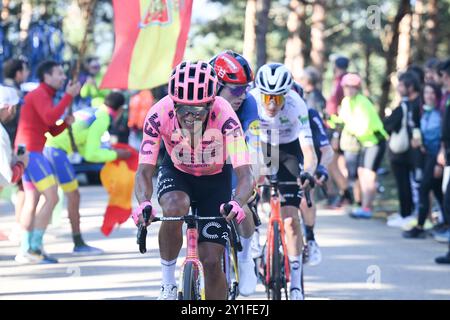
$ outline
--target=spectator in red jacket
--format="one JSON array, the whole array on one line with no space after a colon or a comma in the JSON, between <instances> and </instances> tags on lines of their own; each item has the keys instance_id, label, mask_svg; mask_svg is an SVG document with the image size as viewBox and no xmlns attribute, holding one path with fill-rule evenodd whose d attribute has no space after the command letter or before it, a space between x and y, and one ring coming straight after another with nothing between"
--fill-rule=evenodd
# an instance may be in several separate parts
<instances>
[{"instance_id":1,"label":"spectator in red jacket","mask_svg":"<svg viewBox=\"0 0 450 320\"><path fill-rule=\"evenodd\" d=\"M71 82L67 85L66 92L58 104L54 105L53 101L57 90L63 87L66 79L62 66L58 63L53 61L44 61L38 68L38 75L40 82L39 87L27 94L22 109L16 138L15 145L24 144L29 152L29 164L25 171L23 178L25 193L25 202L21 214L21 224L23 231L20 251L15 260L20 263L57 263L57 260L47 255L43 250L42 242L44 233L58 200L56 180L49 163L42 153L46 139L45 134L47 132L54 136L58 135L74 121L73 115L66 116L61 125L56 124L72 102L73 98L79 94L80 88L80 83L71 84ZM45 200L41 208L36 212L37 204L42 193Z\"/></svg>"},{"instance_id":2,"label":"spectator in red jacket","mask_svg":"<svg viewBox=\"0 0 450 320\"><path fill-rule=\"evenodd\" d=\"M331 96L327 99L326 110L328 115L333 115L338 113L338 108L341 102L344 97L343 87L342 87L341 83L343 76L347 73L347 69L349 64L349 59L341 56L335 60L334 68L333 73L334 71L334 77Z\"/></svg>"},{"instance_id":3,"label":"spectator in red jacket","mask_svg":"<svg viewBox=\"0 0 450 320\"><path fill-rule=\"evenodd\" d=\"M339 194L337 198L329 204L340 206L346 202L353 203L353 196L344 173L346 171L343 153L339 146L339 132L329 128L328 133L332 148L335 152L332 160L328 167L328 171L330 174L331 178L330 182L334 181L339 190ZM349 59L340 55L334 62L334 77L331 96L328 99L326 103L326 108L324 117L327 121L331 115L337 115L339 110L338 110L344 95L343 87L341 83L342 79L347 72L347 69L349 65Z\"/></svg>"}]
</instances>

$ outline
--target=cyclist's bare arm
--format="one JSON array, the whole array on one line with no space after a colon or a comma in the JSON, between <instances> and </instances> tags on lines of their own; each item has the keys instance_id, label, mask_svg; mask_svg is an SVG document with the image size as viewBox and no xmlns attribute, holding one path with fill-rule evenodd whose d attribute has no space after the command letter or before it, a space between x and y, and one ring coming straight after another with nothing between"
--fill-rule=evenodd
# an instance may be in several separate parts
<instances>
[{"instance_id":1,"label":"cyclist's bare arm","mask_svg":"<svg viewBox=\"0 0 450 320\"><path fill-rule=\"evenodd\" d=\"M255 185L251 170L251 165L244 165L234 168L238 181L234 198L240 205L242 207L247 204L248 200L252 194Z\"/></svg>"},{"instance_id":2,"label":"cyclist's bare arm","mask_svg":"<svg viewBox=\"0 0 450 320\"><path fill-rule=\"evenodd\" d=\"M139 203L146 201L151 199L153 191L153 185L152 178L155 171L156 167L155 165L148 164L144 164L140 163L138 167L135 180L135 196Z\"/></svg>"},{"instance_id":3,"label":"cyclist's bare arm","mask_svg":"<svg viewBox=\"0 0 450 320\"><path fill-rule=\"evenodd\" d=\"M317 165L317 157L313 144L301 144L301 148L303 153L304 159L304 170L312 175L313 175L316 169Z\"/></svg>"},{"instance_id":4,"label":"cyclist's bare arm","mask_svg":"<svg viewBox=\"0 0 450 320\"><path fill-rule=\"evenodd\" d=\"M329 167L328 166L331 162L333 158L334 152L331 146L329 145L327 145L321 148L322 157L321 158L320 164L325 167Z\"/></svg>"}]
</instances>

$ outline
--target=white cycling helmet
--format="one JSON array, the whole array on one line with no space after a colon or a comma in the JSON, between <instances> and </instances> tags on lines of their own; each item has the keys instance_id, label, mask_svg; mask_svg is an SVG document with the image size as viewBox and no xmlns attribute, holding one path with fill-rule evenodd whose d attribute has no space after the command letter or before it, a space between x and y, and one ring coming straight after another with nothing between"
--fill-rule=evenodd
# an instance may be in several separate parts
<instances>
[{"instance_id":1,"label":"white cycling helmet","mask_svg":"<svg viewBox=\"0 0 450 320\"><path fill-rule=\"evenodd\" d=\"M289 92L293 84L293 81L291 73L286 66L280 63L270 63L264 65L259 69L255 78L256 86L260 89L261 93L265 94L276 95L284 95Z\"/></svg>"}]
</instances>

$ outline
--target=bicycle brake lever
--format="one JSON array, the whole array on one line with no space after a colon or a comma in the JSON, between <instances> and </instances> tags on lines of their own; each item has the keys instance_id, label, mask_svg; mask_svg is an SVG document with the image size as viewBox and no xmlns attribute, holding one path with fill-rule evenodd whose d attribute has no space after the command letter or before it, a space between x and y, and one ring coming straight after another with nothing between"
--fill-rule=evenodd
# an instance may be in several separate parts
<instances>
[{"instance_id":1,"label":"bicycle brake lever","mask_svg":"<svg viewBox=\"0 0 450 320\"><path fill-rule=\"evenodd\" d=\"M150 218L151 213L152 209L150 206L148 206L144 208L143 212L143 216L145 223L146 224L140 224L139 227L137 235L137 243L139 246L139 250L141 254L143 254L147 251L146 249L146 245L147 229L146 225Z\"/></svg>"},{"instance_id":2,"label":"bicycle brake lever","mask_svg":"<svg viewBox=\"0 0 450 320\"><path fill-rule=\"evenodd\" d=\"M231 229L232 236L236 245L236 250L240 252L241 250L242 252L242 246L238 232L237 232L235 224L234 224L232 220L229 224ZM227 215L231 212L232 208L233 208L231 204L228 203L224 205L224 210Z\"/></svg>"}]
</instances>

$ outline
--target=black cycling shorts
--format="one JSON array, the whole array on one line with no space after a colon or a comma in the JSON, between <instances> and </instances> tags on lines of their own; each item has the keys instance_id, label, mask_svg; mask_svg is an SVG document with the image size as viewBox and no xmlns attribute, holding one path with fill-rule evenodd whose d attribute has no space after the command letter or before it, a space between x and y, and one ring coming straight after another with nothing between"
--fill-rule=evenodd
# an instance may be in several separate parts
<instances>
[{"instance_id":1,"label":"black cycling shorts","mask_svg":"<svg viewBox=\"0 0 450 320\"><path fill-rule=\"evenodd\" d=\"M231 200L231 177L232 167L228 164L225 165L221 173L213 175L201 176L194 176L183 172L175 168L171 162L165 157L158 173L157 186L157 194L159 203L161 197L168 192L177 191L185 192L189 197L191 201L196 201L197 211L198 216L208 217L213 216L221 216L220 211L220 205ZM220 244L225 246L229 236L227 224L224 220L210 221L198 221L199 238L199 242L211 242Z\"/></svg>"},{"instance_id":2,"label":"black cycling shorts","mask_svg":"<svg viewBox=\"0 0 450 320\"><path fill-rule=\"evenodd\" d=\"M296 140L286 144L281 144L278 146L269 146L263 142L262 145L264 156L268 155L267 150L268 147L272 148L278 148L279 160L274 160L279 162L277 176L279 182L296 182L300 172L300 165L302 162L302 155L299 142L300 141ZM280 185L279 188L280 193L286 201L281 203L281 206L290 206L299 207L302 196L302 192L298 185ZM264 163L268 163L266 159Z\"/></svg>"}]
</instances>

